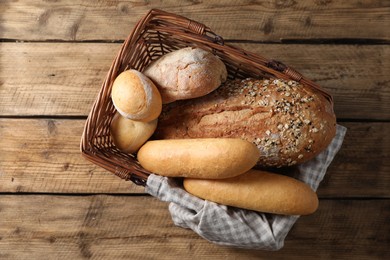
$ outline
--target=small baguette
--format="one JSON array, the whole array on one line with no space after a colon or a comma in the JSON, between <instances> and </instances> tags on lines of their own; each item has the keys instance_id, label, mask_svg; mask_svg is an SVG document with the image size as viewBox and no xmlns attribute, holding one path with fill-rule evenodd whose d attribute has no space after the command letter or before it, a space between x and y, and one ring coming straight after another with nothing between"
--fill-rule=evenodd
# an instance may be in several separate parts
<instances>
[{"instance_id":1,"label":"small baguette","mask_svg":"<svg viewBox=\"0 0 390 260\"><path fill-rule=\"evenodd\" d=\"M203 199L226 205L267 213L287 215L306 215L314 213L318 207L318 198L315 192L306 184L293 178L282 175L256 170L251 170L243 174L232 178L217 180L184 179L183 185L185 190L193 195Z\"/></svg>"},{"instance_id":2,"label":"small baguette","mask_svg":"<svg viewBox=\"0 0 390 260\"><path fill-rule=\"evenodd\" d=\"M250 142L237 138L205 138L201 139L186 139L164 140L155 140L146 142L138 151L137 158L142 167L149 171L163 176L174 177L186 177L208 179L219 179L232 177L244 173L253 167L256 163L260 154L256 146Z\"/></svg>"}]
</instances>

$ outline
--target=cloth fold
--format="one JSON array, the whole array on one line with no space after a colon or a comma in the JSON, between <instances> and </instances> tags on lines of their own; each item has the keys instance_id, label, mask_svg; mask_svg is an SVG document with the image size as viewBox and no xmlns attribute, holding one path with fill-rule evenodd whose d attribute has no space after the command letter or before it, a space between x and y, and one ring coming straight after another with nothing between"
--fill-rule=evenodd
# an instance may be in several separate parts
<instances>
[{"instance_id":1,"label":"cloth fold","mask_svg":"<svg viewBox=\"0 0 390 260\"><path fill-rule=\"evenodd\" d=\"M216 244L234 247L251 249L278 250L283 247L285 238L299 216L286 216L273 214L269 214L222 205L196 197L186 192L178 179L165 177L151 174L148 178L145 190L149 194L163 201L169 202L169 211L175 225L184 228L191 229L205 239ZM337 125L336 135L329 146L315 158L297 167L293 177L307 183L315 192L324 177L327 169L335 156L341 147L347 129L341 125Z\"/></svg>"}]
</instances>

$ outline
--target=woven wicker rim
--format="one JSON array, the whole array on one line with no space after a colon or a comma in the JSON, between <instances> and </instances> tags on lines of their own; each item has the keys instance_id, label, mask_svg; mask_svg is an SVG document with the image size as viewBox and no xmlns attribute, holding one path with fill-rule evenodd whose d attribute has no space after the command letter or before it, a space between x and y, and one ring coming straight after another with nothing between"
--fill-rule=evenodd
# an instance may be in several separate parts
<instances>
[{"instance_id":1,"label":"woven wicker rim","mask_svg":"<svg viewBox=\"0 0 390 260\"><path fill-rule=\"evenodd\" d=\"M109 131L109 127L115 111L110 97L111 87L114 80L122 71L131 68L142 71L151 62L169 51L188 46L197 46L211 51L225 62L230 78L243 78L253 76L271 77L297 81L306 86L322 94L333 105L332 96L315 83L292 68L278 61L267 59L261 56L224 43L223 38L215 33L208 27L203 24L179 15L152 8L137 24L134 29L124 42L109 70L98 95L87 118L81 140L80 148L83 156L97 165L113 173L123 179L132 181L138 185L145 185L147 178L151 173L141 167L137 161L135 156L123 153L114 146Z\"/></svg>"}]
</instances>

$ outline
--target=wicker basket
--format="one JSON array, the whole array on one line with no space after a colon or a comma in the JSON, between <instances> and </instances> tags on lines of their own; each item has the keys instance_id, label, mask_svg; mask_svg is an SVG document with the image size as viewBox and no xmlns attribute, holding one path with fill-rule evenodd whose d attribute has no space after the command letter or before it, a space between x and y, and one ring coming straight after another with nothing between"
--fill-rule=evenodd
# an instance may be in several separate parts
<instances>
[{"instance_id":1,"label":"wicker basket","mask_svg":"<svg viewBox=\"0 0 390 260\"><path fill-rule=\"evenodd\" d=\"M130 180L139 185L145 185L147 177L150 173L141 167L134 156L122 152L115 147L111 139L109 127L113 117L116 112L110 97L112 84L116 77L123 71L131 68L141 71L150 63L166 53L188 46L196 46L211 51L225 63L228 71L228 79L249 77L260 78L277 78L290 79L301 82L305 86L313 88L322 93L332 102L332 97L313 82L303 76L298 72L280 62L273 60L269 60L263 57L224 43L223 38L216 34L205 25L178 15L165 12L160 10L152 9L139 21L131 34L127 38L110 68L97 98L87 119L81 141L81 152L85 158L113 173L123 179Z\"/></svg>"}]
</instances>

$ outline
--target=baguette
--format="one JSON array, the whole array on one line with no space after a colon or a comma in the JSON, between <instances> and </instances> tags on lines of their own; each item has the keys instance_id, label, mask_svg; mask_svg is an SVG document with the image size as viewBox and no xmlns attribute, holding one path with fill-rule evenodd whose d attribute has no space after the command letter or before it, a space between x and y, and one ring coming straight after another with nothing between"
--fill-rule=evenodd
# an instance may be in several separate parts
<instances>
[{"instance_id":1,"label":"baguette","mask_svg":"<svg viewBox=\"0 0 390 260\"><path fill-rule=\"evenodd\" d=\"M255 165L259 156L259 152L255 145L247 141L236 138L207 138L203 139L162 140L155 140L146 142L138 151L137 158L142 167L149 171L159 175L171 177L185 177L211 179L216 179L227 178L238 175L247 171Z\"/></svg>"},{"instance_id":2,"label":"baguette","mask_svg":"<svg viewBox=\"0 0 390 260\"><path fill-rule=\"evenodd\" d=\"M221 180L211 180L193 179L187 178L183 180L184 189L191 194L200 198L222 204L266 213L270 213L286 215L306 215L314 213L318 207L318 199L316 193L306 184L293 178L282 175L256 170L251 170L238 176Z\"/></svg>"}]
</instances>

